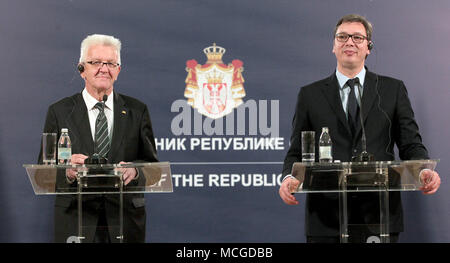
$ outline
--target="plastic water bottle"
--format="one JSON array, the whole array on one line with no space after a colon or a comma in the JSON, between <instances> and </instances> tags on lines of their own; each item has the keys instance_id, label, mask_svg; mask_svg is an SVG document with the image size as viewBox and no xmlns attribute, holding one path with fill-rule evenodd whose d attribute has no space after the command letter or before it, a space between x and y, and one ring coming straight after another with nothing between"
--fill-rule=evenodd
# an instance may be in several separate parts
<instances>
[{"instance_id":1,"label":"plastic water bottle","mask_svg":"<svg viewBox=\"0 0 450 263\"><path fill-rule=\"evenodd\" d=\"M70 138L68 134L68 129L66 128L62 128L61 131L61 135L58 141L58 164L70 164L72 152L71 151L71 142Z\"/></svg>"},{"instance_id":2,"label":"plastic water bottle","mask_svg":"<svg viewBox=\"0 0 450 263\"><path fill-rule=\"evenodd\" d=\"M323 127L322 130L319 141L319 162L326 163L330 163L333 161L332 154L332 143L331 138L329 134L328 127Z\"/></svg>"}]
</instances>

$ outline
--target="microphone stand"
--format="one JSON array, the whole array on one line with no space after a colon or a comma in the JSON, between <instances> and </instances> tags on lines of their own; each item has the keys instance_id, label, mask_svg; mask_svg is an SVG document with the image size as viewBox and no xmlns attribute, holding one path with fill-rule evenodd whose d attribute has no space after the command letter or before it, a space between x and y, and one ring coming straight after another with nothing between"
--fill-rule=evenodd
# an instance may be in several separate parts
<instances>
[{"instance_id":1,"label":"microphone stand","mask_svg":"<svg viewBox=\"0 0 450 263\"><path fill-rule=\"evenodd\" d=\"M94 154L86 159L85 158L84 164L106 164L108 160L107 159L107 158L100 156L97 152L97 146L95 142L94 143ZM109 97L105 94L103 97L102 104L103 112L105 108L105 104L108 98Z\"/></svg>"},{"instance_id":2,"label":"microphone stand","mask_svg":"<svg viewBox=\"0 0 450 263\"><path fill-rule=\"evenodd\" d=\"M361 141L362 147L362 151L359 155L355 156L352 157L352 162L370 162L375 160L374 155L370 153L367 152L367 145L366 138L365 129L363 121L362 99L361 94L361 86L359 82L359 78L356 78L355 84L357 84L358 88L358 95L360 102L360 115L359 113L360 119L360 123L362 130L362 136Z\"/></svg>"}]
</instances>

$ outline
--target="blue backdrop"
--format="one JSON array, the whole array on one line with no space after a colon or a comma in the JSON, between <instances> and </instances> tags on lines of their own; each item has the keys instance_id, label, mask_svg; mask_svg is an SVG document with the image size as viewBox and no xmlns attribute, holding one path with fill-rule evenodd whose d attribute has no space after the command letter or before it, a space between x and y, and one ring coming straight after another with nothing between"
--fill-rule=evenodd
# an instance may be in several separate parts
<instances>
[{"instance_id":1,"label":"blue backdrop","mask_svg":"<svg viewBox=\"0 0 450 263\"><path fill-rule=\"evenodd\" d=\"M405 232L399 240L403 242L450 242L449 186L446 179L449 168L449 84L450 1L361 1L357 0L331 1L237 1L233 0L183 1L179 0L143 1L81 0L59 1L4 0L0 2L0 57L1 65L0 131L0 242L51 242L53 234L53 196L35 196L22 164L36 163L47 105L80 91L84 87L76 68L81 40L89 34L99 33L112 35L122 40L122 70L115 87L116 91L138 98L148 105L157 141L159 160L172 162L174 192L170 194L147 194L147 242L304 242L304 196L299 195L300 206L286 206L279 197L278 191L282 162L288 148L292 119L299 87L330 75L335 70L336 62L332 49L334 27L338 19L345 14L358 13L365 16L373 23L375 48L367 61L369 70L402 79L407 86L425 144L431 157L441 159L437 168L442 178L442 184L438 193L427 197L418 192L404 192ZM214 43L227 49L222 61L227 65L237 58L243 62L245 116L233 111L234 127L224 125L222 129L186 106L184 97L187 61L193 59L202 65L207 61L203 49ZM177 122L181 117L191 116L191 121ZM184 126L185 132L181 134L175 125ZM266 144L262 144L265 138L277 138Z\"/></svg>"}]
</instances>

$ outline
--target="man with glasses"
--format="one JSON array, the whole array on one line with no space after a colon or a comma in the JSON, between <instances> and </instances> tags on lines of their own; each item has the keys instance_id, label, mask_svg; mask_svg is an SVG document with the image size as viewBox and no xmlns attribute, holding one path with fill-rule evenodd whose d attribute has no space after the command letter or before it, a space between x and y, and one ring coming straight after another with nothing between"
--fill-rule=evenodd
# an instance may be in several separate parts
<instances>
[{"instance_id":1,"label":"man with glasses","mask_svg":"<svg viewBox=\"0 0 450 263\"><path fill-rule=\"evenodd\" d=\"M429 159L428 153L423 144L406 89L402 81L370 72L365 66L365 60L373 48L371 23L361 16L352 14L341 18L335 28L333 49L337 62L336 71L329 77L301 88L298 96L289 150L284 161L283 173L284 179L279 190L280 197L286 204L295 205L299 203L291 192L299 186L299 181L290 175L293 163L301 161L301 131L315 131L317 143L322 127L328 127L333 144L332 153L334 159L343 162L348 162L362 151L361 136L361 125L359 119L360 106L362 107L367 140L367 152L371 153L377 161L394 160L394 143L398 147L401 160L422 159ZM339 242L339 199L337 194L306 194L305 230L307 242ZM376 193L348 194L349 214L349 221L367 225L379 221L378 210L379 199ZM400 192L391 192L389 196L390 222L390 242L397 242L399 235L403 230L403 221ZM424 194L434 194L440 186L440 177L435 171L423 170L421 176L425 184L422 190ZM361 95L362 101L358 100Z\"/></svg>"},{"instance_id":2,"label":"man with glasses","mask_svg":"<svg viewBox=\"0 0 450 263\"><path fill-rule=\"evenodd\" d=\"M71 164L83 164L87 158L96 155L110 163L120 163L141 161L150 162L157 162L155 142L148 110L146 105L136 99L117 93L113 86L121 71L120 40L111 36L95 34L87 37L81 42L81 52L78 67L81 76L84 80L85 86L82 92L63 99L50 106L47 114L44 131L58 133L59 139L61 128L68 128L72 144ZM83 198L83 225L94 226L83 230L84 242L96 242L101 243L118 242L119 232L117 227L107 227L113 225L119 225L117 210L119 205L118 195L88 195ZM123 242L145 242L145 231L146 221L145 200L143 194L126 194L123 198ZM55 202L55 242L65 242L78 234L77 200L75 195L57 195ZM122 169L124 186L138 184L139 177L138 170L131 168ZM68 170L64 183L68 185L76 186L76 172Z\"/></svg>"}]
</instances>

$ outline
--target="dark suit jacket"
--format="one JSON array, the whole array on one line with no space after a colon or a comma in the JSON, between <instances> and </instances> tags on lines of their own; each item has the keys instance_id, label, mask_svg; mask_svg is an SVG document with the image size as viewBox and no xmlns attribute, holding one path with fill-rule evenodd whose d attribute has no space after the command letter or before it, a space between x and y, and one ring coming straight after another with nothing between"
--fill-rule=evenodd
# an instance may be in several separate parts
<instances>
[{"instance_id":1,"label":"dark suit jacket","mask_svg":"<svg viewBox=\"0 0 450 263\"><path fill-rule=\"evenodd\" d=\"M428 159L428 153L423 144L406 89L402 81L387 77L377 75L367 70L365 78L362 101L363 117L367 140L367 151L375 155L375 161L394 160L394 143L398 146L399 155L402 160L415 159ZM301 162L301 131L315 131L317 147L322 127L328 127L333 145L333 159L345 162L351 161L351 156L361 152L361 124L357 129L357 135L353 141L339 93L339 85L334 72L331 76L301 88L298 97L295 114L293 121L293 129L290 141L290 148L284 161L283 175L291 174L293 162ZM339 202L337 194L308 194L306 202L305 234L311 236L330 236L339 234ZM349 201L355 201L351 204L354 209L353 216L359 216L366 223L378 220L377 215L372 211L378 211L379 203L376 194L353 194L349 196ZM399 192L391 192L390 197L390 232L399 232L403 231L403 223L401 201Z\"/></svg>"},{"instance_id":2,"label":"dark suit jacket","mask_svg":"<svg viewBox=\"0 0 450 263\"><path fill-rule=\"evenodd\" d=\"M149 113L145 104L133 98L114 92L114 118L111 147L107 157L109 163L130 162L157 162L155 143ZM82 154L90 156L94 153L94 143L90 127L87 108L81 93L65 98L49 107L43 132L56 132L59 139L61 128L68 128L72 146L72 154ZM146 221L145 202L143 194L124 194L124 242L145 242L145 225ZM82 232L86 237L85 242L92 242L98 218L97 208L104 202L107 216L108 224L118 226L118 195L91 195L84 197L83 206L85 210L83 217L83 225L92 226L91 228L87 228ZM65 242L69 236L77 236L78 225L77 208L77 200L75 195L57 195L55 201L55 242ZM114 242L118 233L118 229L110 229L110 239ZM69 184L63 178L58 177L57 185ZM137 184L139 180L133 180L130 185ZM76 182L71 186L76 188ZM41 153L38 160L41 161Z\"/></svg>"}]
</instances>

